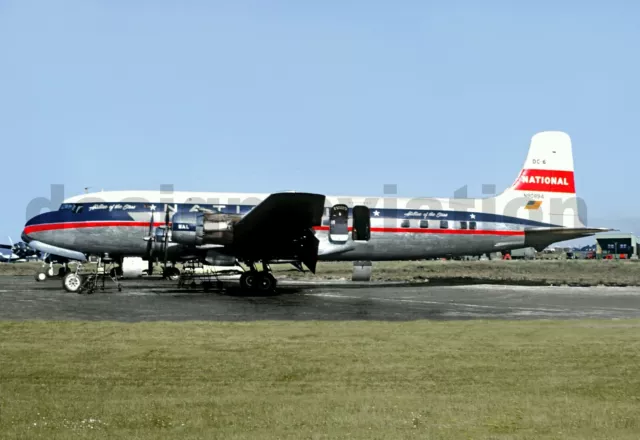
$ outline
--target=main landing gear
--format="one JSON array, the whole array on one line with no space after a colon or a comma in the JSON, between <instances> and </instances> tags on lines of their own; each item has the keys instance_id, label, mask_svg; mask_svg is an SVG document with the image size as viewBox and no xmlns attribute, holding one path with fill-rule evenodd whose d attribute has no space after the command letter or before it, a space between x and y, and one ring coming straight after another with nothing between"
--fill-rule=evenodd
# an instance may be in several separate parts
<instances>
[{"instance_id":1,"label":"main landing gear","mask_svg":"<svg viewBox=\"0 0 640 440\"><path fill-rule=\"evenodd\" d=\"M263 271L258 271L253 263L249 264L250 270L243 273L240 278L240 289L246 292L262 292L266 293L275 291L277 281L271 272L270 268L267 264L263 264Z\"/></svg>"}]
</instances>

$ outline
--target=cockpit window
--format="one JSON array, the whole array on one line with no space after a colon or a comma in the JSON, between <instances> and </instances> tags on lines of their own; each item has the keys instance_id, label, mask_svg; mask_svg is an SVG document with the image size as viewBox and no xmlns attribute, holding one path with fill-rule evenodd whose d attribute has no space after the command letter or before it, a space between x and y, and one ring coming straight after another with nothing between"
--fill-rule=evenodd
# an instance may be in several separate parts
<instances>
[{"instance_id":1,"label":"cockpit window","mask_svg":"<svg viewBox=\"0 0 640 440\"><path fill-rule=\"evenodd\" d=\"M76 204L73 209L73 212L77 214L81 212L82 212L83 208L84 205L80 204Z\"/></svg>"},{"instance_id":2,"label":"cockpit window","mask_svg":"<svg viewBox=\"0 0 640 440\"><path fill-rule=\"evenodd\" d=\"M74 206L73 204L62 204L59 209L60 211L65 210L71 210L75 207Z\"/></svg>"}]
</instances>

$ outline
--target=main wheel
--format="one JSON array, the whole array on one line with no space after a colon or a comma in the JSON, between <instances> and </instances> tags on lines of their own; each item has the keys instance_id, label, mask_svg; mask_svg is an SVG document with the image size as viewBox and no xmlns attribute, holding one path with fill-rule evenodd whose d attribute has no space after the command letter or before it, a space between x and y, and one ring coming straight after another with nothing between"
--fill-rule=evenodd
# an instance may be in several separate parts
<instances>
[{"instance_id":1,"label":"main wheel","mask_svg":"<svg viewBox=\"0 0 640 440\"><path fill-rule=\"evenodd\" d=\"M46 280L47 279L47 275L45 272L41 271L40 271L35 274L35 280L39 282L42 282Z\"/></svg>"},{"instance_id":2,"label":"main wheel","mask_svg":"<svg viewBox=\"0 0 640 440\"><path fill-rule=\"evenodd\" d=\"M80 289L82 285L82 276L74 272L66 274L63 280L63 285L64 289L68 292L75 293L79 293Z\"/></svg>"},{"instance_id":3,"label":"main wheel","mask_svg":"<svg viewBox=\"0 0 640 440\"><path fill-rule=\"evenodd\" d=\"M272 292L275 288L276 282L275 277L269 272L260 274L257 285L260 291L265 292Z\"/></svg>"},{"instance_id":4,"label":"main wheel","mask_svg":"<svg viewBox=\"0 0 640 440\"><path fill-rule=\"evenodd\" d=\"M245 272L241 275L240 280L240 285L241 289L246 291L256 289L258 282L258 274L253 271L248 271L250 272Z\"/></svg>"}]
</instances>

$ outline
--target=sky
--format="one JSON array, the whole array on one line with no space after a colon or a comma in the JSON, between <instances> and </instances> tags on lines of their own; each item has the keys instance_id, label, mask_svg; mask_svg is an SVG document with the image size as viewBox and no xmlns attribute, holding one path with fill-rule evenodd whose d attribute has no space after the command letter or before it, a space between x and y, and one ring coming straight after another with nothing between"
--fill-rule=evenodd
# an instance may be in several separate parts
<instances>
[{"instance_id":1,"label":"sky","mask_svg":"<svg viewBox=\"0 0 640 440\"><path fill-rule=\"evenodd\" d=\"M176 190L241 192L312 191L327 194L383 195L384 184L396 184L401 197L437 196L449 197L466 184L469 196L482 196L482 184L494 184L499 191L513 182L525 158L531 136L543 130L562 130L572 136L578 195L586 201L588 225L613 227L640 233L640 210L635 198L640 160L637 134L640 118L640 2L613 0L609 2L421 1L383 2L359 1L166 1L104 0L58 1L0 0L0 161L3 170L0 191L0 237L19 238L30 202L39 197L51 198L51 185L63 185L66 198L84 190L157 189L163 184L173 184Z\"/></svg>"}]
</instances>

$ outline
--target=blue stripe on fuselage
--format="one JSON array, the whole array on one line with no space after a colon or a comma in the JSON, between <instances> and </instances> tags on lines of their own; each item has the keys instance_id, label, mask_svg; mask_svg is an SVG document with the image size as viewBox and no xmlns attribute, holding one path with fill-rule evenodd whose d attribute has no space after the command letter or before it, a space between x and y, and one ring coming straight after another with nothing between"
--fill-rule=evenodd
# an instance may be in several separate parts
<instances>
[{"instance_id":1,"label":"blue stripe on fuselage","mask_svg":"<svg viewBox=\"0 0 640 440\"><path fill-rule=\"evenodd\" d=\"M29 220L26 225L87 221L123 221L134 220L130 213L148 213L153 210L157 216L165 212L165 203L85 203L83 204L63 204L60 210L41 214ZM551 227L558 226L552 224L510 216L468 211L405 209L395 209L382 208L378 209L371 209L371 219L394 219L437 220L460 221L475 221L479 223L493 223L510 224L524 226ZM182 212L192 211L197 206L227 214L236 214L245 215L256 205L219 205L197 204L177 204L177 211ZM352 215L351 208L348 215ZM171 204L173 208L176 204Z\"/></svg>"}]
</instances>

